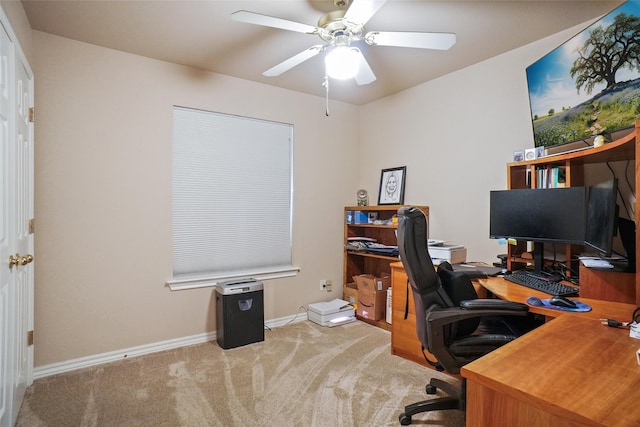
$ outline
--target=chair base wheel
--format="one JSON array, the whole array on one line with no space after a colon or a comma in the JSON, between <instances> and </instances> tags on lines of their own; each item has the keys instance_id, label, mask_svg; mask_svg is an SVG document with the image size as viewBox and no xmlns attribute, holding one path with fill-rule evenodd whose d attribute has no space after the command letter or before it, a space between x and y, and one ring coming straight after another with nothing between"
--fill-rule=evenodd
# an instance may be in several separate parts
<instances>
[{"instance_id":1,"label":"chair base wheel","mask_svg":"<svg viewBox=\"0 0 640 427\"><path fill-rule=\"evenodd\" d=\"M431 384L427 384L425 388L426 393L430 395L436 394L437 390L437 387Z\"/></svg>"},{"instance_id":2,"label":"chair base wheel","mask_svg":"<svg viewBox=\"0 0 640 427\"><path fill-rule=\"evenodd\" d=\"M410 425L412 420L411 418L412 417L405 414L406 413L401 413L399 416L399 420L400 424L404 426L406 425Z\"/></svg>"}]
</instances>

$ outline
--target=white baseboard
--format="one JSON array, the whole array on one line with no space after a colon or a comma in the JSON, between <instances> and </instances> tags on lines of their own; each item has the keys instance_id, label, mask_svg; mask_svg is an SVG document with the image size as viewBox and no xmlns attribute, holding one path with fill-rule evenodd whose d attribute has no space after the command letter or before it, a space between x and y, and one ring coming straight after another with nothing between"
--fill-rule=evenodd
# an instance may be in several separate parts
<instances>
[{"instance_id":1,"label":"white baseboard","mask_svg":"<svg viewBox=\"0 0 640 427\"><path fill-rule=\"evenodd\" d=\"M33 380L53 375L125 359L186 346L208 342L216 340L216 332L210 332L191 336L138 346L120 350L55 363L33 368ZM298 318L299 312L297 314L277 319L273 319L265 322L266 328L273 328L283 326L287 324L307 320L306 313Z\"/></svg>"}]
</instances>

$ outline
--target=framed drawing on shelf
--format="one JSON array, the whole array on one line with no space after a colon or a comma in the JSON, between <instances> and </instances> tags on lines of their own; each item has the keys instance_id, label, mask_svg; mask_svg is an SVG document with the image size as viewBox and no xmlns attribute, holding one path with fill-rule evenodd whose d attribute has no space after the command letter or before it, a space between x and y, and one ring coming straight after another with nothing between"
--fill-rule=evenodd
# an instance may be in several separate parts
<instances>
[{"instance_id":1,"label":"framed drawing on shelf","mask_svg":"<svg viewBox=\"0 0 640 427\"><path fill-rule=\"evenodd\" d=\"M406 166L401 167L391 168L382 170L381 175L378 203L380 205L389 205L404 204L404 192L405 184Z\"/></svg>"}]
</instances>

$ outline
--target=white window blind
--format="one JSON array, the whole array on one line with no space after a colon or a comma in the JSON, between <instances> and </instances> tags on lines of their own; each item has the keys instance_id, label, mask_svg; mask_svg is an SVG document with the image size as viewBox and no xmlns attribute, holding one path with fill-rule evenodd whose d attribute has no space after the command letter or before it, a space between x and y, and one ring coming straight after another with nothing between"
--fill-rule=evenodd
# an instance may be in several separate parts
<instances>
[{"instance_id":1,"label":"white window blind","mask_svg":"<svg viewBox=\"0 0 640 427\"><path fill-rule=\"evenodd\" d=\"M167 282L172 290L215 285L219 281L253 278L260 280L293 275L300 269L293 266L291 257L292 227L292 152L293 125L179 107L173 108L173 279Z\"/></svg>"}]
</instances>

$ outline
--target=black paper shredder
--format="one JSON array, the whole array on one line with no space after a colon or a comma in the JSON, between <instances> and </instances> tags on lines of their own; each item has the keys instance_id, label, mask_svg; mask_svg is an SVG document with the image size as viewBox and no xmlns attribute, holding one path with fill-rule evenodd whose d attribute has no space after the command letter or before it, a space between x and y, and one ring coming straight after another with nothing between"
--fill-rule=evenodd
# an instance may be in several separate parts
<instances>
[{"instance_id":1,"label":"black paper shredder","mask_svg":"<svg viewBox=\"0 0 640 427\"><path fill-rule=\"evenodd\" d=\"M253 343L264 341L264 316L263 283L258 281L218 284L216 288L216 336L218 344L224 349L229 349Z\"/></svg>"}]
</instances>

